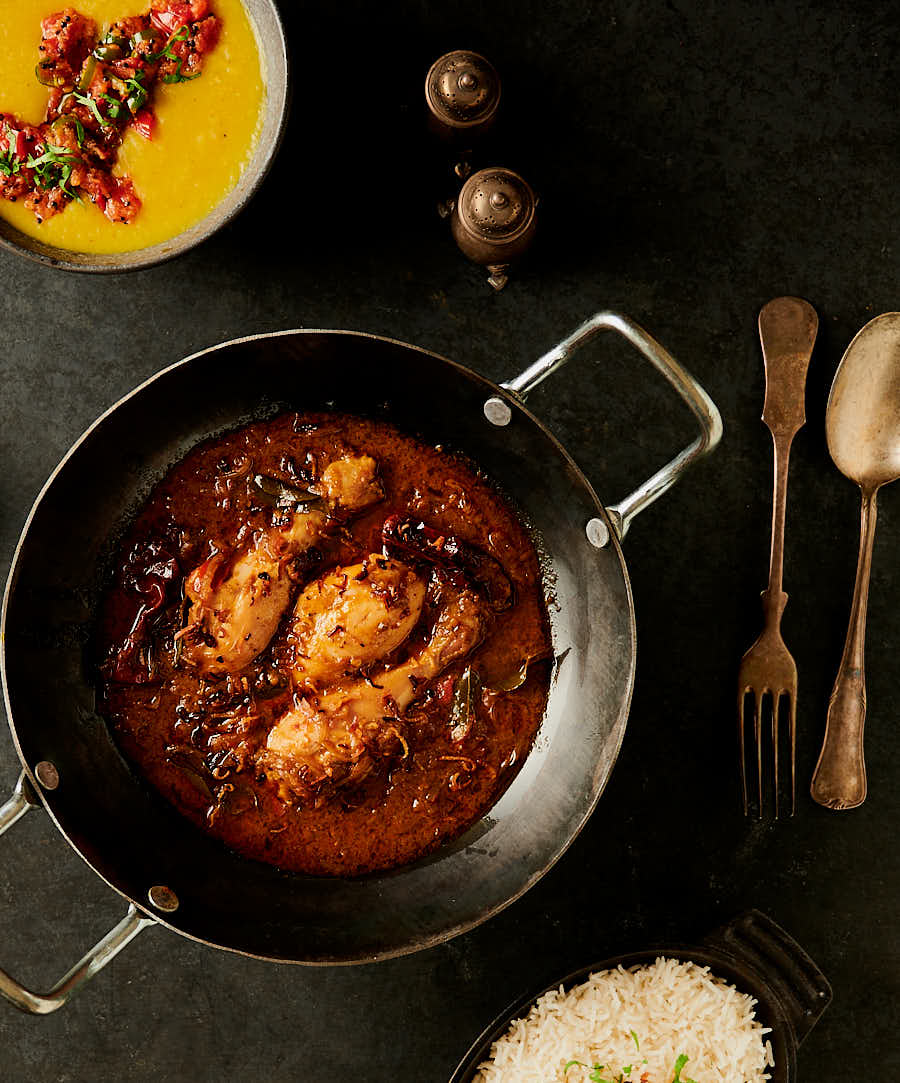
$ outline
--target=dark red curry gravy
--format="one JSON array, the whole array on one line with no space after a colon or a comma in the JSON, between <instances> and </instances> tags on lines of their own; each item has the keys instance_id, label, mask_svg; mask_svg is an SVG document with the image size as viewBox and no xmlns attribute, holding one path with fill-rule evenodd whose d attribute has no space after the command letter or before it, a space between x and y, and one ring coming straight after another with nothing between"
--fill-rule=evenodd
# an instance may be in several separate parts
<instances>
[{"instance_id":1,"label":"dark red curry gravy","mask_svg":"<svg viewBox=\"0 0 900 1083\"><path fill-rule=\"evenodd\" d=\"M528 532L490 483L462 459L403 434L390 425L337 414L290 414L258 423L198 446L158 483L120 548L115 581L104 604L100 636L103 709L124 752L178 811L246 857L309 874L349 876L402 865L438 848L478 820L496 801L526 757L544 713L549 688L550 636L538 558ZM416 699L396 720L396 734L361 783L327 789L313 797L288 799L252 758L297 693L282 662L293 600L307 583L338 565L350 565L382 550L382 526L392 514L407 517L487 553L500 563L512 586L512 604L501 611L488 610L484 637L477 647L416 690ZM260 502L250 479L261 474L294 484L313 481L328 464L350 453L375 458L385 498L356 517L330 524L315 556L297 563L293 598L270 645L236 675L206 679L176 654L174 641L185 620L184 581L215 549L240 548L255 529L264 529L274 512ZM153 593L134 577L142 562L163 586L164 600L141 625L126 667L111 664L133 629L140 603ZM426 604L419 627L384 663L391 666L428 635L433 613ZM421 565L416 570L425 580L441 573Z\"/></svg>"}]
</instances>

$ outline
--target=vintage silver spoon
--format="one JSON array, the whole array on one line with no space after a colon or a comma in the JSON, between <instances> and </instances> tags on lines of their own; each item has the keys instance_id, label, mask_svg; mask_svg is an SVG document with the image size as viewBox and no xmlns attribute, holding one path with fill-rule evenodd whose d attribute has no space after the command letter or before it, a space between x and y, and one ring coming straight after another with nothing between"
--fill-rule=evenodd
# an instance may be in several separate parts
<instances>
[{"instance_id":1,"label":"vintage silver spoon","mask_svg":"<svg viewBox=\"0 0 900 1083\"><path fill-rule=\"evenodd\" d=\"M881 486L900 478L900 312L880 314L863 327L848 346L835 375L827 405L826 432L829 451L840 472L860 485L862 496L860 548L847 639L829 705L824 742L811 784L811 794L818 803L833 809L855 808L865 800L867 789L863 747L863 732L866 710L864 663L865 626L876 516L876 495Z\"/></svg>"}]
</instances>

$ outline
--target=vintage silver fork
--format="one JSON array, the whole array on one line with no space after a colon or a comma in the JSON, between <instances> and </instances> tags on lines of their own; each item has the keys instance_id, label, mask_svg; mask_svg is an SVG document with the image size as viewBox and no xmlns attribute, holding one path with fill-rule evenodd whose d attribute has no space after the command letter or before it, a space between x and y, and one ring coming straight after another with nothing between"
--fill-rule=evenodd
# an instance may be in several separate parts
<instances>
[{"instance_id":1,"label":"vintage silver fork","mask_svg":"<svg viewBox=\"0 0 900 1083\"><path fill-rule=\"evenodd\" d=\"M745 708L748 695L752 695L753 730L758 778L758 816L763 812L762 720L763 706L771 698L775 817L779 814L779 712L785 700L789 719L791 815L795 812L797 668L781 636L781 619L789 596L782 591L784 536L789 458L793 438L805 422L805 390L806 376L818 328L817 312L806 301L791 297L781 297L768 302L759 314L759 330L765 368L766 389L762 420L772 433L774 449L774 476L771 548L768 588L762 593L764 629L741 660L738 683L738 734L744 815L749 814L745 737Z\"/></svg>"}]
</instances>

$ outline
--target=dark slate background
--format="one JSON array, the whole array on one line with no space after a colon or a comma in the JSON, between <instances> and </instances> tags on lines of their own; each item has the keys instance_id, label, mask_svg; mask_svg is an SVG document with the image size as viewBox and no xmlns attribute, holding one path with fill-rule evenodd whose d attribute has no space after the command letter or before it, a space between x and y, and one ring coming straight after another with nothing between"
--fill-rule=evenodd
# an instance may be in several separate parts
<instances>
[{"instance_id":1,"label":"dark slate background","mask_svg":"<svg viewBox=\"0 0 900 1083\"><path fill-rule=\"evenodd\" d=\"M857 544L858 494L828 460L823 410L835 366L852 335L875 313L899 308L897 228L899 24L892 4L624 2L346 3L285 6L297 90L287 143L260 196L233 226L179 262L130 277L80 278L1 254L0 558L5 572L32 498L67 447L99 413L148 374L190 352L236 335L302 325L378 332L429 347L499 379L514 373L598 308L615 307L644 323L699 377L723 411L726 435L719 451L634 524L626 545L639 626L638 673L629 727L613 778L592 820L566 856L523 900L471 934L419 955L363 968L311 970L277 966L212 950L158 930L145 934L57 1016L35 1021L0 1005L0 1078L11 1081L445 1079L483 1024L523 991L585 962L668 938L692 940L751 905L768 912L800 940L834 983L834 1003L799 1053L803 1081L854 1074L864 1045L885 1080L897 1073L897 742L900 492L884 491L876 540L868 641L868 802L856 812L828 813L806 796L845 630ZM739 812L734 743L734 686L738 658L757 633L767 566L771 461L769 436L759 421L764 378L754 322L762 303L783 292L806 296L820 312L820 336L808 379L808 424L794 444L788 514L785 637L799 664L799 810L793 821L748 823ZM505 77L505 120L483 164L506 164L525 172L542 195L542 235L531 260L500 296L458 254L432 206L448 190L422 136L421 83L431 60L461 45L484 50ZM532 405L563 440L610 503L691 437L690 418L640 360L604 339L532 397ZM42 814L31 815L1 841L0 964L38 987L48 987L125 909L62 841ZM19 769L7 732L0 733L0 786L11 791Z\"/></svg>"}]
</instances>

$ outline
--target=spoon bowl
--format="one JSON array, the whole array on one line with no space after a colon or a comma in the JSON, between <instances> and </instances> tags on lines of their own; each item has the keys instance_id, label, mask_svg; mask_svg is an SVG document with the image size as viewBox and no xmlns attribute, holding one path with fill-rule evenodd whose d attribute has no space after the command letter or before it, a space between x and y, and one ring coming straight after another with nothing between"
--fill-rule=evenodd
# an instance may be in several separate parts
<instances>
[{"instance_id":1,"label":"spoon bowl","mask_svg":"<svg viewBox=\"0 0 900 1083\"><path fill-rule=\"evenodd\" d=\"M877 510L877 490L900 477L900 312L882 314L865 325L850 343L838 367L830 393L826 415L826 434L830 453L840 472L860 486L862 495L860 547L847 639L829 705L823 747L812 779L811 794L818 803L835 810L856 807L865 800L867 789L863 745L863 730L867 706L864 667L866 613Z\"/></svg>"},{"instance_id":2,"label":"spoon bowl","mask_svg":"<svg viewBox=\"0 0 900 1083\"><path fill-rule=\"evenodd\" d=\"M865 490L874 490L900 477L900 313L886 313L875 318L863 327L849 345L836 372L829 397L826 415L826 434L830 454L839 470Z\"/></svg>"}]
</instances>

